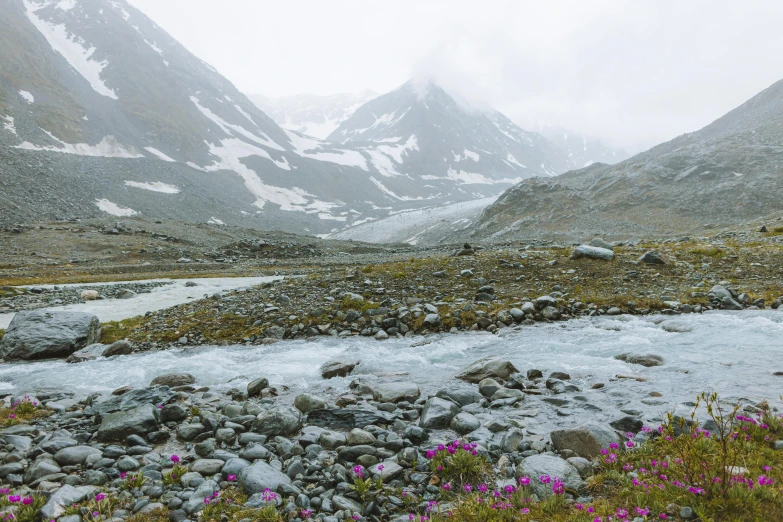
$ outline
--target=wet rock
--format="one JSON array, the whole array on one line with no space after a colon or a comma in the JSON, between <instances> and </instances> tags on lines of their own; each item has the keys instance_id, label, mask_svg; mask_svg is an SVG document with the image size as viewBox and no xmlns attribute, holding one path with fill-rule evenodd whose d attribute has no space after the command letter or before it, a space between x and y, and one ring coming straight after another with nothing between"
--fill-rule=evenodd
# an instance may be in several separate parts
<instances>
[{"instance_id":1,"label":"wet rock","mask_svg":"<svg viewBox=\"0 0 783 522\"><path fill-rule=\"evenodd\" d=\"M269 436L285 436L295 434L301 429L302 425L301 413L294 408L282 407L277 407L260 413L252 425L252 430L257 433Z\"/></svg>"},{"instance_id":2,"label":"wet rock","mask_svg":"<svg viewBox=\"0 0 783 522\"><path fill-rule=\"evenodd\" d=\"M176 397L176 393L164 386L155 386L135 390L131 390L94 405L92 407L98 414L102 414L131 409L143 405L158 405L165 404L172 400Z\"/></svg>"},{"instance_id":3,"label":"wet rock","mask_svg":"<svg viewBox=\"0 0 783 522\"><path fill-rule=\"evenodd\" d=\"M373 390L373 399L382 403L395 403L403 401L414 402L420 397L420 391L417 384L409 382L394 382L390 383L385 383L378 386Z\"/></svg>"},{"instance_id":4,"label":"wet rock","mask_svg":"<svg viewBox=\"0 0 783 522\"><path fill-rule=\"evenodd\" d=\"M98 440L103 441L122 441L130 435L141 435L158 430L158 424L155 407L151 405L144 405L118 412L107 414L103 419L97 433Z\"/></svg>"},{"instance_id":5,"label":"wet rock","mask_svg":"<svg viewBox=\"0 0 783 522\"><path fill-rule=\"evenodd\" d=\"M456 378L475 384L487 378L492 378L504 380L514 373L518 371L510 361L498 358L490 357L478 360L471 364L458 374Z\"/></svg>"},{"instance_id":6,"label":"wet rock","mask_svg":"<svg viewBox=\"0 0 783 522\"><path fill-rule=\"evenodd\" d=\"M294 405L296 409L305 414L315 410L317 410L325 408L326 404L324 400L311 394L299 394L294 400Z\"/></svg>"},{"instance_id":7,"label":"wet rock","mask_svg":"<svg viewBox=\"0 0 783 522\"><path fill-rule=\"evenodd\" d=\"M451 421L458 414L459 410L457 405L449 401L436 397L431 397L425 404L421 414L419 424L422 428L429 429L443 429L448 427Z\"/></svg>"},{"instance_id":8,"label":"wet rock","mask_svg":"<svg viewBox=\"0 0 783 522\"><path fill-rule=\"evenodd\" d=\"M308 424L314 426L331 429L336 429L349 430L356 427L362 428L369 425L384 425L390 423L390 418L379 412L369 410L353 409L323 409L311 411L308 417Z\"/></svg>"},{"instance_id":9,"label":"wet rock","mask_svg":"<svg viewBox=\"0 0 783 522\"><path fill-rule=\"evenodd\" d=\"M119 355L126 355L131 354L133 350L130 342L124 340L120 340L115 342L108 346L102 354L103 357L109 357Z\"/></svg>"},{"instance_id":10,"label":"wet rock","mask_svg":"<svg viewBox=\"0 0 783 522\"><path fill-rule=\"evenodd\" d=\"M324 379L329 379L335 377L344 377L351 373L355 367L359 364L359 361L330 361L323 364L320 369L321 374Z\"/></svg>"},{"instance_id":11,"label":"wet rock","mask_svg":"<svg viewBox=\"0 0 783 522\"><path fill-rule=\"evenodd\" d=\"M633 354L627 353L615 356L615 359L632 364L636 364L647 367L660 366L664 364L664 360L661 356L653 354Z\"/></svg>"},{"instance_id":12,"label":"wet rock","mask_svg":"<svg viewBox=\"0 0 783 522\"><path fill-rule=\"evenodd\" d=\"M608 448L611 443L621 444L621 440L619 436L611 427L593 423L586 423L574 428L553 431L550 435L553 447L558 451L571 450L579 456L584 458L591 459L600 455L601 448Z\"/></svg>"},{"instance_id":13,"label":"wet rock","mask_svg":"<svg viewBox=\"0 0 783 522\"><path fill-rule=\"evenodd\" d=\"M66 358L66 363L79 363L94 360L101 356L107 347L99 342L95 344L92 344L74 352Z\"/></svg>"},{"instance_id":14,"label":"wet rock","mask_svg":"<svg viewBox=\"0 0 783 522\"><path fill-rule=\"evenodd\" d=\"M615 429L619 431L624 433L631 432L635 434L640 432L644 424L642 420L636 417L630 416L625 416L621 418L610 422L610 426Z\"/></svg>"},{"instance_id":15,"label":"wet rock","mask_svg":"<svg viewBox=\"0 0 783 522\"><path fill-rule=\"evenodd\" d=\"M449 400L461 406L467 406L465 405L480 403L482 400L482 395L474 389L470 388L458 388L449 388L438 391L436 395L438 397Z\"/></svg>"},{"instance_id":16,"label":"wet rock","mask_svg":"<svg viewBox=\"0 0 783 522\"><path fill-rule=\"evenodd\" d=\"M195 377L187 373L171 373L163 375L154 378L150 384L150 386L163 386L174 387L195 384Z\"/></svg>"},{"instance_id":17,"label":"wet rock","mask_svg":"<svg viewBox=\"0 0 783 522\"><path fill-rule=\"evenodd\" d=\"M253 379L247 386L247 393L248 397L256 397L261 395L262 390L269 387L269 382L267 378L261 378Z\"/></svg>"},{"instance_id":18,"label":"wet rock","mask_svg":"<svg viewBox=\"0 0 783 522\"><path fill-rule=\"evenodd\" d=\"M15 315L0 342L0 357L8 361L65 357L86 346L97 343L100 338L100 322L97 316L88 313L72 312L22 311Z\"/></svg>"}]
</instances>

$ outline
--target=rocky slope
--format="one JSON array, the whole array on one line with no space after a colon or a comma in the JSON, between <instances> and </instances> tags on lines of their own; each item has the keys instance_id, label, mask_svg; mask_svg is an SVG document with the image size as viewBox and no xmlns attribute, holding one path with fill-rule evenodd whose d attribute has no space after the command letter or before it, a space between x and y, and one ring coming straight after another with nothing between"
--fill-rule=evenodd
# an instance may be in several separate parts
<instances>
[{"instance_id":1,"label":"rocky slope","mask_svg":"<svg viewBox=\"0 0 783 522\"><path fill-rule=\"evenodd\" d=\"M566 237L588 234L601 234L620 238L649 234L673 234L735 224L783 209L783 179L780 175L783 159L781 142L783 114L783 80L773 85L739 107L699 131L681 136L613 166L598 164L551 179L526 180L510 189L485 211L481 219L471 232L473 238L498 238L531 237L544 234Z\"/></svg>"},{"instance_id":2,"label":"rocky slope","mask_svg":"<svg viewBox=\"0 0 783 522\"><path fill-rule=\"evenodd\" d=\"M319 235L359 221L381 217L395 211L445 203L498 192L522 176L512 161L491 160L484 171L453 168L453 174L430 172L428 165L440 162L441 148L428 149L432 134L408 134L403 142L387 139L342 145L320 141L280 127L212 67L201 61L125 0L3 0L0 21L6 30L0 37L0 170L0 220L4 225L22 221L105 214L117 216L141 215L153 218L293 231ZM552 151L545 168L531 168L531 175L557 172L557 151ZM454 150L470 163L477 145ZM527 146L549 150L550 144L541 138ZM453 100L440 96L442 107L453 107ZM492 149L507 160L508 151Z\"/></svg>"}]
</instances>

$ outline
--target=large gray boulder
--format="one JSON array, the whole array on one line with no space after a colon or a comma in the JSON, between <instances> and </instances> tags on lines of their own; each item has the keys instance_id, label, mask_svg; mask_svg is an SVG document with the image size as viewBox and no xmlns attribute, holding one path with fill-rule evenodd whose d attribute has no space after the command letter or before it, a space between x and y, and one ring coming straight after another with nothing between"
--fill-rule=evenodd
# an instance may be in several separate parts
<instances>
[{"instance_id":1,"label":"large gray boulder","mask_svg":"<svg viewBox=\"0 0 783 522\"><path fill-rule=\"evenodd\" d=\"M66 511L64 510L72 505L83 501L96 495L101 490L93 486L82 486L76 487L69 485L65 485L53 493L52 493L45 505L41 510L42 520L50 520L58 518Z\"/></svg>"},{"instance_id":2,"label":"large gray boulder","mask_svg":"<svg viewBox=\"0 0 783 522\"><path fill-rule=\"evenodd\" d=\"M520 476L528 476L531 480L529 488L541 498L552 496L551 484L542 484L539 480L540 476L548 475L553 481L557 478L569 489L578 490L582 488L584 484L578 471L575 467L565 460L555 456L545 455L533 455L522 460L519 466L519 472Z\"/></svg>"},{"instance_id":3,"label":"large gray boulder","mask_svg":"<svg viewBox=\"0 0 783 522\"><path fill-rule=\"evenodd\" d=\"M83 445L73 446L61 449L54 454L54 459L59 465L64 466L80 465L84 464L87 459L90 455L102 455L102 451L91 446Z\"/></svg>"},{"instance_id":4,"label":"large gray boulder","mask_svg":"<svg viewBox=\"0 0 783 522\"><path fill-rule=\"evenodd\" d=\"M100 339L100 322L97 316L87 313L73 312L24 311L15 315L0 343L0 357L6 360L28 360L65 357L86 346L97 343Z\"/></svg>"},{"instance_id":5,"label":"large gray boulder","mask_svg":"<svg viewBox=\"0 0 783 522\"><path fill-rule=\"evenodd\" d=\"M296 434L302 427L301 413L297 409L288 407L278 407L259 413L255 421L253 421L252 428L254 432L272 437L277 436L286 436Z\"/></svg>"},{"instance_id":6,"label":"large gray boulder","mask_svg":"<svg viewBox=\"0 0 783 522\"><path fill-rule=\"evenodd\" d=\"M614 259L614 252L610 249L586 245L580 245L574 249L571 255L571 259L579 259L584 258L610 261Z\"/></svg>"},{"instance_id":7,"label":"large gray boulder","mask_svg":"<svg viewBox=\"0 0 783 522\"><path fill-rule=\"evenodd\" d=\"M457 378L475 384L487 378L494 378L504 380L508 378L511 374L518 371L511 362L500 358L488 357L476 361L467 367L457 375Z\"/></svg>"},{"instance_id":8,"label":"large gray boulder","mask_svg":"<svg viewBox=\"0 0 783 522\"><path fill-rule=\"evenodd\" d=\"M419 425L423 428L428 429L444 429L449 427L451 421L459 412L459 406L450 401L436 397L431 397L425 404L422 411Z\"/></svg>"},{"instance_id":9,"label":"large gray boulder","mask_svg":"<svg viewBox=\"0 0 783 522\"><path fill-rule=\"evenodd\" d=\"M143 435L158 430L158 422L156 414L156 408L151 405L143 405L133 408L113 413L108 414L103 418L97 433L97 437L99 441L123 441L128 435Z\"/></svg>"},{"instance_id":10,"label":"large gray boulder","mask_svg":"<svg viewBox=\"0 0 783 522\"><path fill-rule=\"evenodd\" d=\"M611 443L621 444L621 439L614 429L607 425L603 425L595 423L586 423L575 427L556 431L550 434L553 446L558 451L569 450L573 451L579 456L584 458L591 459L599 455L602 448L608 448Z\"/></svg>"},{"instance_id":11,"label":"large gray boulder","mask_svg":"<svg viewBox=\"0 0 783 522\"><path fill-rule=\"evenodd\" d=\"M395 382L391 383L385 383L378 386L373 390L373 399L382 403L396 403L402 401L414 402L420 397L420 389L415 383L405 382Z\"/></svg>"},{"instance_id":12,"label":"large gray boulder","mask_svg":"<svg viewBox=\"0 0 783 522\"><path fill-rule=\"evenodd\" d=\"M290 484L291 480L287 475L277 470L265 462L261 461L256 461L255 463L242 469L238 476L239 483L246 494L250 495L261 492L267 488L276 492L282 484Z\"/></svg>"}]
</instances>

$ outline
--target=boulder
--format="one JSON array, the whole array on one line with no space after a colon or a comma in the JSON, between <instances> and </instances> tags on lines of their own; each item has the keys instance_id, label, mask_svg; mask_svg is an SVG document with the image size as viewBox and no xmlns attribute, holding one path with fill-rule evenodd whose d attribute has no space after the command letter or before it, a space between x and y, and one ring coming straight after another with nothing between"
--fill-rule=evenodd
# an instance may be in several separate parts
<instances>
[{"instance_id":1,"label":"boulder","mask_svg":"<svg viewBox=\"0 0 783 522\"><path fill-rule=\"evenodd\" d=\"M604 249L613 250L613 248L612 244L606 241L601 238L596 237L588 243L589 246L598 247Z\"/></svg>"},{"instance_id":2,"label":"boulder","mask_svg":"<svg viewBox=\"0 0 783 522\"><path fill-rule=\"evenodd\" d=\"M74 352L66 358L66 363L79 363L94 360L101 356L106 349L106 345L99 343L92 344Z\"/></svg>"},{"instance_id":3,"label":"boulder","mask_svg":"<svg viewBox=\"0 0 783 522\"><path fill-rule=\"evenodd\" d=\"M82 486L76 487L69 485L65 485L50 495L46 503L41 510L41 515L43 520L50 520L58 518L64 513L66 508L95 496L100 491L98 487L90 486Z\"/></svg>"},{"instance_id":4,"label":"boulder","mask_svg":"<svg viewBox=\"0 0 783 522\"><path fill-rule=\"evenodd\" d=\"M514 373L518 371L511 362L500 358L488 357L476 361L467 367L457 375L457 378L475 384L487 378L492 378L504 380Z\"/></svg>"},{"instance_id":5,"label":"boulder","mask_svg":"<svg viewBox=\"0 0 783 522\"><path fill-rule=\"evenodd\" d=\"M302 427L301 413L297 409L288 407L277 407L259 413L256 419L252 424L252 429L254 432L272 437L277 436L286 436L296 434Z\"/></svg>"},{"instance_id":6,"label":"boulder","mask_svg":"<svg viewBox=\"0 0 783 522\"><path fill-rule=\"evenodd\" d=\"M211 476L221 472L225 464L225 461L218 459L197 459L190 466L192 472L200 473L203 476Z\"/></svg>"},{"instance_id":7,"label":"boulder","mask_svg":"<svg viewBox=\"0 0 783 522\"><path fill-rule=\"evenodd\" d=\"M54 454L54 459L59 465L64 466L80 465L84 464L87 459L90 455L102 455L102 451L91 446L81 445L79 446L72 446L61 449Z\"/></svg>"},{"instance_id":8,"label":"boulder","mask_svg":"<svg viewBox=\"0 0 783 522\"><path fill-rule=\"evenodd\" d=\"M294 399L294 406L301 412L306 414L312 411L325 408L326 404L324 400L311 394L301 394Z\"/></svg>"},{"instance_id":9,"label":"boulder","mask_svg":"<svg viewBox=\"0 0 783 522\"><path fill-rule=\"evenodd\" d=\"M137 296L136 292L126 288L122 288L117 290L115 297L118 299L130 299Z\"/></svg>"},{"instance_id":10,"label":"boulder","mask_svg":"<svg viewBox=\"0 0 783 522\"><path fill-rule=\"evenodd\" d=\"M392 383L385 383L378 386L373 390L373 399L382 403L396 403L401 401L414 402L420 397L420 389L415 383L407 382L394 382Z\"/></svg>"},{"instance_id":11,"label":"boulder","mask_svg":"<svg viewBox=\"0 0 783 522\"><path fill-rule=\"evenodd\" d=\"M39 310L18 312L14 317L0 342L0 357L6 360L27 360L65 357L86 346L97 343L100 339L100 321L96 315L79 312L52 312Z\"/></svg>"},{"instance_id":12,"label":"boulder","mask_svg":"<svg viewBox=\"0 0 783 522\"><path fill-rule=\"evenodd\" d=\"M571 259L579 259L583 258L601 260L606 261L610 261L614 259L614 252L610 249L586 245L581 245L574 249L571 255Z\"/></svg>"},{"instance_id":13,"label":"boulder","mask_svg":"<svg viewBox=\"0 0 783 522\"><path fill-rule=\"evenodd\" d=\"M150 386L163 386L174 387L194 384L196 381L193 375L186 373L169 373L171 374L166 374L156 377L151 381Z\"/></svg>"},{"instance_id":14,"label":"boulder","mask_svg":"<svg viewBox=\"0 0 783 522\"><path fill-rule=\"evenodd\" d=\"M255 397L261 395L262 390L269 387L269 382L267 378L262 377L252 380L247 386L247 391L248 397Z\"/></svg>"},{"instance_id":15,"label":"boulder","mask_svg":"<svg viewBox=\"0 0 783 522\"><path fill-rule=\"evenodd\" d=\"M102 354L103 357L109 357L119 355L126 355L131 354L133 350L131 343L125 340L120 340L115 342L108 346Z\"/></svg>"},{"instance_id":16,"label":"boulder","mask_svg":"<svg viewBox=\"0 0 783 522\"><path fill-rule=\"evenodd\" d=\"M321 374L324 379L329 379L335 377L344 377L351 373L355 367L359 364L359 361L330 361L323 364L320 369Z\"/></svg>"},{"instance_id":17,"label":"boulder","mask_svg":"<svg viewBox=\"0 0 783 522\"><path fill-rule=\"evenodd\" d=\"M144 405L126 410L107 414L103 419L97 433L97 437L99 441L123 441L130 435L143 435L158 430L158 422L156 414L156 408L151 405Z\"/></svg>"},{"instance_id":18,"label":"boulder","mask_svg":"<svg viewBox=\"0 0 783 522\"><path fill-rule=\"evenodd\" d=\"M422 428L429 429L444 429L449 427L451 421L459 412L459 406L450 401L436 397L431 397L425 404L421 414L419 424Z\"/></svg>"},{"instance_id":19,"label":"boulder","mask_svg":"<svg viewBox=\"0 0 783 522\"><path fill-rule=\"evenodd\" d=\"M626 353L615 356L615 359L631 364L635 364L648 367L660 366L664 364L664 360L661 356L654 354L634 354Z\"/></svg>"},{"instance_id":20,"label":"boulder","mask_svg":"<svg viewBox=\"0 0 783 522\"><path fill-rule=\"evenodd\" d=\"M520 476L527 476L531 478L530 487L540 498L545 498L552 495L551 484L543 484L539 482L539 477L547 475L553 479L560 479L568 489L577 490L581 489L584 484L577 469L565 460L555 456L545 455L533 455L522 460L519 466L519 472Z\"/></svg>"},{"instance_id":21,"label":"boulder","mask_svg":"<svg viewBox=\"0 0 783 522\"><path fill-rule=\"evenodd\" d=\"M100 297L98 291L94 290L83 290L80 294L81 298L87 301L91 300L95 300L99 298Z\"/></svg>"},{"instance_id":22,"label":"boulder","mask_svg":"<svg viewBox=\"0 0 783 522\"><path fill-rule=\"evenodd\" d=\"M238 476L239 483L245 493L248 495L259 493L268 488L273 491L277 491L283 483L287 485L291 483L291 479L285 474L277 470L265 462L261 461L256 461L251 465L246 467L241 470Z\"/></svg>"},{"instance_id":23,"label":"boulder","mask_svg":"<svg viewBox=\"0 0 783 522\"><path fill-rule=\"evenodd\" d=\"M637 262L654 265L665 265L670 263L669 258L665 254L655 251L648 251L641 256Z\"/></svg>"},{"instance_id":24,"label":"boulder","mask_svg":"<svg viewBox=\"0 0 783 522\"><path fill-rule=\"evenodd\" d=\"M611 443L621 444L621 437L609 426L590 422L575 427L562 430L553 431L550 435L553 446L557 451L570 450L577 454L578 456L589 459L599 456L602 448L608 448Z\"/></svg>"},{"instance_id":25,"label":"boulder","mask_svg":"<svg viewBox=\"0 0 783 522\"><path fill-rule=\"evenodd\" d=\"M460 412L450 421L450 428L460 435L465 435L478 429L482 425L478 418L471 414L466 412Z\"/></svg>"}]
</instances>

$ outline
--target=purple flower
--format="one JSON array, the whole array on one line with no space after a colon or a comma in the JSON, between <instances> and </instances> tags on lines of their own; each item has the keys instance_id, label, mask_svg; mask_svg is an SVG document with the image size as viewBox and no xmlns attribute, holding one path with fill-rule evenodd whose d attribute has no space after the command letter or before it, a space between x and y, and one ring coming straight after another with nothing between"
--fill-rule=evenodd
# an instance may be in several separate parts
<instances>
[{"instance_id":1,"label":"purple flower","mask_svg":"<svg viewBox=\"0 0 783 522\"><path fill-rule=\"evenodd\" d=\"M524 476L519 478L519 484L522 486L527 486L529 485L531 481L530 477L526 476Z\"/></svg>"},{"instance_id":2,"label":"purple flower","mask_svg":"<svg viewBox=\"0 0 783 522\"><path fill-rule=\"evenodd\" d=\"M364 473L363 469L361 465L358 465L353 468L353 470L354 474L359 478L363 478L364 474Z\"/></svg>"},{"instance_id":3,"label":"purple flower","mask_svg":"<svg viewBox=\"0 0 783 522\"><path fill-rule=\"evenodd\" d=\"M21 499L22 498L18 495L12 495L8 496L8 501L11 503L18 503Z\"/></svg>"},{"instance_id":4,"label":"purple flower","mask_svg":"<svg viewBox=\"0 0 783 522\"><path fill-rule=\"evenodd\" d=\"M33 498L31 497L24 497L21 502L22 502L23 505L28 505L32 504L33 500Z\"/></svg>"},{"instance_id":5,"label":"purple flower","mask_svg":"<svg viewBox=\"0 0 783 522\"><path fill-rule=\"evenodd\" d=\"M227 481L229 482L233 482L237 480L237 479L236 475L232 474L229 474L227 477Z\"/></svg>"},{"instance_id":6,"label":"purple flower","mask_svg":"<svg viewBox=\"0 0 783 522\"><path fill-rule=\"evenodd\" d=\"M100 493L96 495L95 499L98 503L106 498L104 494L102 493Z\"/></svg>"},{"instance_id":7,"label":"purple flower","mask_svg":"<svg viewBox=\"0 0 783 522\"><path fill-rule=\"evenodd\" d=\"M180 457L177 455L175 454L170 457L171 462L175 463L176 464L180 463L181 461Z\"/></svg>"}]
</instances>

